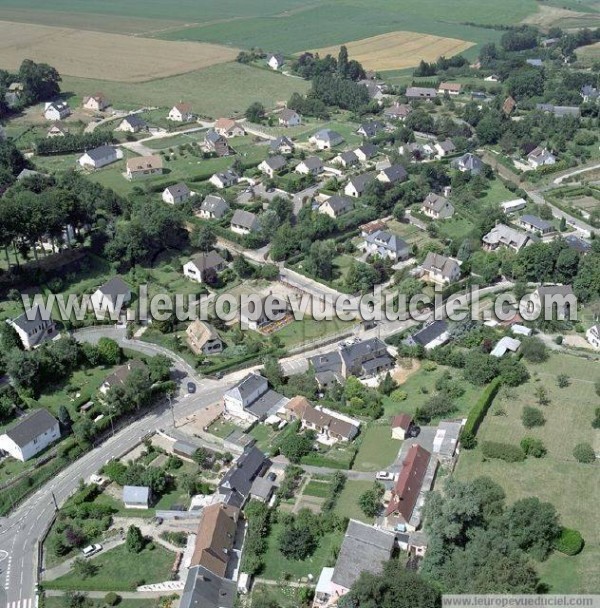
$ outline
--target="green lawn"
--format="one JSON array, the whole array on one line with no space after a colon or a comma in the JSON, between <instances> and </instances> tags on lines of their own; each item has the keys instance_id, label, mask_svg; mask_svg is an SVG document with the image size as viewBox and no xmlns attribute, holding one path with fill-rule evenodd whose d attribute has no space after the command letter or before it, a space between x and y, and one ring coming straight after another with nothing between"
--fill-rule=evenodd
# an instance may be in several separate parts
<instances>
[{"instance_id":1,"label":"green lawn","mask_svg":"<svg viewBox=\"0 0 600 608\"><path fill-rule=\"evenodd\" d=\"M240 427L232 422L227 421L220 419L215 422L208 428L207 432L216 436L224 439L234 432L240 430Z\"/></svg>"},{"instance_id":2,"label":"green lawn","mask_svg":"<svg viewBox=\"0 0 600 608\"><path fill-rule=\"evenodd\" d=\"M462 450L456 473L460 479L472 479L481 475L490 476L504 488L508 502L531 495L552 503L557 508L563 525L578 529L582 534L586 542L583 552L575 558L566 558L560 555L553 556L539 567L543 581L550 586L550 592L598 593L600 589L599 579L595 574L600 558L600 536L597 524L597 505L600 498L600 467L577 463L572 455L573 446L581 442L588 442L598 447L597 431L590 427L594 409L599 405L593 386L597 363L569 355L553 355L548 362L540 365L529 365L530 372L538 374L525 385L497 397L478 433L479 441L489 440L510 442L516 444L526 435L542 440L549 453L542 459L527 459L524 463L510 464L497 460L483 461L480 448L470 451ZM520 416L524 405L538 406L533 391L539 385L546 387L551 401L550 405L542 408L546 421L544 426L526 430L521 423ZM571 386L561 389L556 385L556 376L559 372L571 376Z\"/></svg>"},{"instance_id":3,"label":"green lawn","mask_svg":"<svg viewBox=\"0 0 600 608\"><path fill-rule=\"evenodd\" d=\"M374 423L363 429L359 438L360 446L353 465L353 470L364 471L377 471L385 468L389 466L393 463L397 456L401 446L401 442L391 438L391 429L386 420L386 424L378 424Z\"/></svg>"},{"instance_id":4,"label":"green lawn","mask_svg":"<svg viewBox=\"0 0 600 608\"><path fill-rule=\"evenodd\" d=\"M294 92L304 93L309 89L309 83L300 79L287 77L269 70L262 70L236 63L226 63L181 75L164 78L146 82L130 83L80 78L64 76L61 88L80 97L92 90L102 90L118 109L135 109L146 106L169 107L183 100L189 100L195 113L215 118L236 114L241 115L252 102L259 101L268 108L273 108L278 100L287 101Z\"/></svg>"},{"instance_id":5,"label":"green lawn","mask_svg":"<svg viewBox=\"0 0 600 608\"><path fill-rule=\"evenodd\" d=\"M89 591L93 590L104 591L122 591L135 590L138 585L155 583L169 580L172 567L176 556L171 552L159 545L155 545L153 550L146 548L138 554L129 553L124 544L102 553L91 561L99 568L96 575L83 579L70 572L55 580L45 582L44 586L48 589L56 589Z\"/></svg>"},{"instance_id":6,"label":"green lawn","mask_svg":"<svg viewBox=\"0 0 600 608\"><path fill-rule=\"evenodd\" d=\"M337 500L335 508L335 512L340 516L358 520L369 524L373 523L373 519L366 516L359 507L358 502L360 495L373 486L374 481L362 480L347 480L344 487Z\"/></svg>"},{"instance_id":7,"label":"green lawn","mask_svg":"<svg viewBox=\"0 0 600 608\"><path fill-rule=\"evenodd\" d=\"M334 334L345 331L349 331L356 323L353 321L344 321L337 319L318 321L310 317L305 317L304 319L292 322L284 327L275 334L283 343L287 347L295 346Z\"/></svg>"},{"instance_id":8,"label":"green lawn","mask_svg":"<svg viewBox=\"0 0 600 608\"><path fill-rule=\"evenodd\" d=\"M327 497L329 493L330 483L323 481L312 480L303 488L303 495L316 497L321 498Z\"/></svg>"},{"instance_id":9,"label":"green lawn","mask_svg":"<svg viewBox=\"0 0 600 608\"><path fill-rule=\"evenodd\" d=\"M161 608L161 598L147 598L145 599L121 599L118 604L119 608ZM62 597L48 596L44 599L43 608L65 608L65 601ZM105 608L106 604L103 600L88 598L90 603L89 608Z\"/></svg>"},{"instance_id":10,"label":"green lawn","mask_svg":"<svg viewBox=\"0 0 600 608\"><path fill-rule=\"evenodd\" d=\"M260 578L279 580L284 573L289 573L294 581L311 574L317 579L322 568L333 564L335 560L334 555L334 550L340 547L343 535L340 531L324 535L320 540L317 548L311 556L304 560L298 561L285 558L278 549L278 538L282 528L281 524L274 524L267 539L268 547L264 557L265 566Z\"/></svg>"}]
</instances>

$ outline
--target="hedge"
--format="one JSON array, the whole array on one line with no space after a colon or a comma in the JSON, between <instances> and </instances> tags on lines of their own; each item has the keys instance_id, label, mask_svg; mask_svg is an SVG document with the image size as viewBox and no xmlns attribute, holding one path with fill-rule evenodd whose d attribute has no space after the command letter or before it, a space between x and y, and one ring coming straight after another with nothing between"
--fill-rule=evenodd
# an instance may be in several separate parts
<instances>
[{"instance_id":1,"label":"hedge","mask_svg":"<svg viewBox=\"0 0 600 608\"><path fill-rule=\"evenodd\" d=\"M584 541L581 535L577 530L566 528L562 528L560 536L557 537L554 542L554 548L558 551L567 555L572 556L578 554L582 549L584 545Z\"/></svg>"},{"instance_id":2,"label":"hedge","mask_svg":"<svg viewBox=\"0 0 600 608\"><path fill-rule=\"evenodd\" d=\"M499 442L486 441L482 443L482 451L484 456L488 458L499 459L509 462L521 462L525 460L526 455L522 448L516 445Z\"/></svg>"},{"instance_id":3,"label":"hedge","mask_svg":"<svg viewBox=\"0 0 600 608\"><path fill-rule=\"evenodd\" d=\"M488 385L468 414L467 421L464 428L464 433L469 433L474 436L476 435L480 425L488 411L501 385L501 378L497 377Z\"/></svg>"}]
</instances>

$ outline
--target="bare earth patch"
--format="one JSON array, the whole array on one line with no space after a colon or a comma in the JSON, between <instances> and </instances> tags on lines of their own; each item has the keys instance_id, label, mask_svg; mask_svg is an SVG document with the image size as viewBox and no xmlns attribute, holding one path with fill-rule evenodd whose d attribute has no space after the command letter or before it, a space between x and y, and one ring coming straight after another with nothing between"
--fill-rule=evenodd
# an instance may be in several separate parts
<instances>
[{"instance_id":1,"label":"bare earth patch","mask_svg":"<svg viewBox=\"0 0 600 608\"><path fill-rule=\"evenodd\" d=\"M523 23L537 26L543 28L549 28L556 25L564 25L565 21L584 18L587 14L585 13L562 8L538 4L538 11L526 17L522 22Z\"/></svg>"},{"instance_id":2,"label":"bare earth patch","mask_svg":"<svg viewBox=\"0 0 600 608\"><path fill-rule=\"evenodd\" d=\"M418 371L422 365L418 360L414 359L412 361L412 367L406 368L397 365L391 373L392 378L400 385L405 383L409 377Z\"/></svg>"},{"instance_id":3,"label":"bare earth patch","mask_svg":"<svg viewBox=\"0 0 600 608\"><path fill-rule=\"evenodd\" d=\"M350 56L363 64L366 68L376 70L392 70L408 68L418 64L421 60L434 61L441 56L449 57L460 53L471 47L474 43L458 39L441 37L413 32L397 31L346 43ZM328 53L336 56L339 51L339 45L315 50L322 56Z\"/></svg>"},{"instance_id":4,"label":"bare earth patch","mask_svg":"<svg viewBox=\"0 0 600 608\"><path fill-rule=\"evenodd\" d=\"M60 73L71 76L128 82L141 82L181 74L234 60L238 51L233 48L213 44L167 41L99 32L94 32L65 28L0 21L0 68L16 70L25 56L37 62L43 61L57 68Z\"/></svg>"}]
</instances>

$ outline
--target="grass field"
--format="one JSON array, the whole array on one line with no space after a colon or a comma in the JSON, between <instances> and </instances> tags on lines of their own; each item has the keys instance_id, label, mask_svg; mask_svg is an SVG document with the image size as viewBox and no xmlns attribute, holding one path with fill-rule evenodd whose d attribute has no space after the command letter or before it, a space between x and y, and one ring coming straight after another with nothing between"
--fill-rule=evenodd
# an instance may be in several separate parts
<instances>
[{"instance_id":1,"label":"grass field","mask_svg":"<svg viewBox=\"0 0 600 608\"><path fill-rule=\"evenodd\" d=\"M58 70L61 75L85 77L90 75L115 81L132 82L145 81L189 72L216 64L235 60L237 49L217 45L166 41L114 34L28 24L0 21L0 68L16 70L24 58L47 62Z\"/></svg>"},{"instance_id":2,"label":"grass field","mask_svg":"<svg viewBox=\"0 0 600 608\"><path fill-rule=\"evenodd\" d=\"M295 78L288 78L278 73L246 66L235 62L216 65L183 75L157 79L151 82L139 82L125 83L101 79L65 77L61 86L62 90L79 96L88 95L92 91L100 90L120 109L135 109L145 106L168 107L183 100L189 101L196 113L214 117L242 114L252 101L259 101L268 108L274 107L277 101L287 101L294 92L304 93L309 89L309 82Z\"/></svg>"},{"instance_id":3,"label":"grass field","mask_svg":"<svg viewBox=\"0 0 600 608\"><path fill-rule=\"evenodd\" d=\"M129 553L124 544L102 553L92 561L99 568L95 576L83 579L71 572L55 580L45 582L44 586L49 589L60 589L112 591L122 591L133 590L141 584L149 584L169 580L170 572L175 559L175 555L158 544L153 550L145 549L138 554Z\"/></svg>"},{"instance_id":4,"label":"grass field","mask_svg":"<svg viewBox=\"0 0 600 608\"><path fill-rule=\"evenodd\" d=\"M360 495L373 486L373 481L361 480L348 480L345 484L344 488L340 494L336 503L335 511L340 516L358 520L369 524L374 523L372 519L365 516L358 504L358 499Z\"/></svg>"},{"instance_id":5,"label":"grass field","mask_svg":"<svg viewBox=\"0 0 600 608\"><path fill-rule=\"evenodd\" d=\"M429 35L425 35L414 32L398 31L349 42L347 46L350 56L362 63L365 68L376 70L395 70L413 66L423 59L428 62L435 61L441 56L452 56L460 53L471 47L473 43L455 39ZM336 55L339 47L326 47L317 50L321 56L328 54Z\"/></svg>"},{"instance_id":6,"label":"grass field","mask_svg":"<svg viewBox=\"0 0 600 608\"><path fill-rule=\"evenodd\" d=\"M290 323L277 332L276 335L282 341L286 347L296 346L322 338L332 334L336 334L345 331L350 331L356 323L352 321L344 321L337 319L318 321L310 317L305 317L304 319Z\"/></svg>"},{"instance_id":7,"label":"grass field","mask_svg":"<svg viewBox=\"0 0 600 608\"><path fill-rule=\"evenodd\" d=\"M456 473L460 479L471 479L483 475L490 476L504 488L508 502L533 495L550 502L557 508L563 525L578 529L582 534L586 542L583 552L573 559L555 555L540 566L541 577L554 593L567 592L596 593L600 592L600 581L595 574L600 556L600 530L597 524L597 505L600 498L600 470L597 465L588 465L577 463L572 455L573 446L584 441L591 443L598 451L600 447L598 433L591 426L594 408L598 406L598 399L594 392L593 382L597 374L596 363L570 355L554 355L545 364L529 366L531 374L537 374L526 384L496 399L478 434L479 440L507 441L516 445L525 435L541 439L548 451L543 459L528 458L524 463L509 464L499 460L483 461L480 448L470 451L462 451ZM544 385L552 402L542 410L547 421L544 426L528 430L523 427L520 417L524 405L538 405L533 394L536 385ZM559 389L556 383L556 375L563 372L571 377L570 387Z\"/></svg>"},{"instance_id":8,"label":"grass field","mask_svg":"<svg viewBox=\"0 0 600 608\"><path fill-rule=\"evenodd\" d=\"M389 424L372 424L361 432L361 443L353 465L353 470L364 471L377 471L385 468L391 465L397 457L401 445L400 441L391 438L391 430Z\"/></svg>"},{"instance_id":9,"label":"grass field","mask_svg":"<svg viewBox=\"0 0 600 608\"><path fill-rule=\"evenodd\" d=\"M161 607L160 598L154 599L121 599L118 604L119 608L157 608ZM65 601L63 597L51 596L45 598L43 608L65 608ZM94 599L88 598L89 603L89 608L104 608L106 605L104 601L99 599Z\"/></svg>"}]
</instances>

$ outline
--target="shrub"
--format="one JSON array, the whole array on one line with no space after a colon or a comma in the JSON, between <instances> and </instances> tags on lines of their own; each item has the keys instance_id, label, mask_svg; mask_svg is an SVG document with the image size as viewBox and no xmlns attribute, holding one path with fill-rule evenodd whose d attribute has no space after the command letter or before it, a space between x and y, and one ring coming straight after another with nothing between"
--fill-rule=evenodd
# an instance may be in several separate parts
<instances>
[{"instance_id":1,"label":"shrub","mask_svg":"<svg viewBox=\"0 0 600 608\"><path fill-rule=\"evenodd\" d=\"M567 555L572 556L577 554L583 549L584 541L581 535L577 530L566 528L562 528L561 533L554 541L554 548L558 551Z\"/></svg>"},{"instance_id":2,"label":"shrub","mask_svg":"<svg viewBox=\"0 0 600 608\"><path fill-rule=\"evenodd\" d=\"M525 406L523 409L522 415L521 417L523 425L527 428L532 428L538 426L543 426L545 423L545 419L541 410L537 408L529 406Z\"/></svg>"},{"instance_id":3,"label":"shrub","mask_svg":"<svg viewBox=\"0 0 600 608\"><path fill-rule=\"evenodd\" d=\"M429 372L435 371L437 369L437 365L435 362L431 361L426 361L423 365L422 367L424 371Z\"/></svg>"},{"instance_id":4,"label":"shrub","mask_svg":"<svg viewBox=\"0 0 600 608\"><path fill-rule=\"evenodd\" d=\"M526 455L522 448L515 445L498 442L486 441L482 443L482 450L483 454L486 458L499 459L509 462L521 462L525 460Z\"/></svg>"},{"instance_id":5,"label":"shrub","mask_svg":"<svg viewBox=\"0 0 600 608\"><path fill-rule=\"evenodd\" d=\"M560 388L564 388L568 387L570 383L570 379L568 375L562 373L557 376L557 386Z\"/></svg>"},{"instance_id":6,"label":"shrub","mask_svg":"<svg viewBox=\"0 0 600 608\"><path fill-rule=\"evenodd\" d=\"M528 361L535 363L540 363L546 361L548 358L548 350L544 343L538 337L530 337L523 340L521 348L522 356Z\"/></svg>"},{"instance_id":7,"label":"shrub","mask_svg":"<svg viewBox=\"0 0 600 608\"><path fill-rule=\"evenodd\" d=\"M557 335L554 340L554 342L558 345L562 345L564 339L562 335Z\"/></svg>"},{"instance_id":8,"label":"shrub","mask_svg":"<svg viewBox=\"0 0 600 608\"><path fill-rule=\"evenodd\" d=\"M465 426L463 436L468 433L475 437L478 429L494 399L500 387L501 383L500 378L495 378L486 388L479 399L469 412ZM462 447L466 447L464 443Z\"/></svg>"},{"instance_id":9,"label":"shrub","mask_svg":"<svg viewBox=\"0 0 600 608\"><path fill-rule=\"evenodd\" d=\"M539 458L544 457L547 451L541 440L529 437L526 437L521 440L520 445L525 454L529 456L533 456L535 458Z\"/></svg>"},{"instance_id":10,"label":"shrub","mask_svg":"<svg viewBox=\"0 0 600 608\"><path fill-rule=\"evenodd\" d=\"M395 389L390 395L391 399L395 401L400 402L406 400L408 396L407 392L400 389Z\"/></svg>"},{"instance_id":11,"label":"shrub","mask_svg":"<svg viewBox=\"0 0 600 608\"><path fill-rule=\"evenodd\" d=\"M593 447L588 443L581 443L576 445L573 451L573 455L578 462L583 463L595 463L596 457Z\"/></svg>"},{"instance_id":12,"label":"shrub","mask_svg":"<svg viewBox=\"0 0 600 608\"><path fill-rule=\"evenodd\" d=\"M470 432L463 430L460 436L460 442L462 447L467 450L474 449L477 445L477 440L475 436Z\"/></svg>"},{"instance_id":13,"label":"shrub","mask_svg":"<svg viewBox=\"0 0 600 608\"><path fill-rule=\"evenodd\" d=\"M595 409L595 416L593 421L592 422L592 426L595 430L596 429L600 428L600 407L599 407Z\"/></svg>"},{"instance_id":14,"label":"shrub","mask_svg":"<svg viewBox=\"0 0 600 608\"><path fill-rule=\"evenodd\" d=\"M113 592L110 592L106 594L104 599L105 603L109 606L114 606L118 604L121 598L117 594Z\"/></svg>"}]
</instances>

